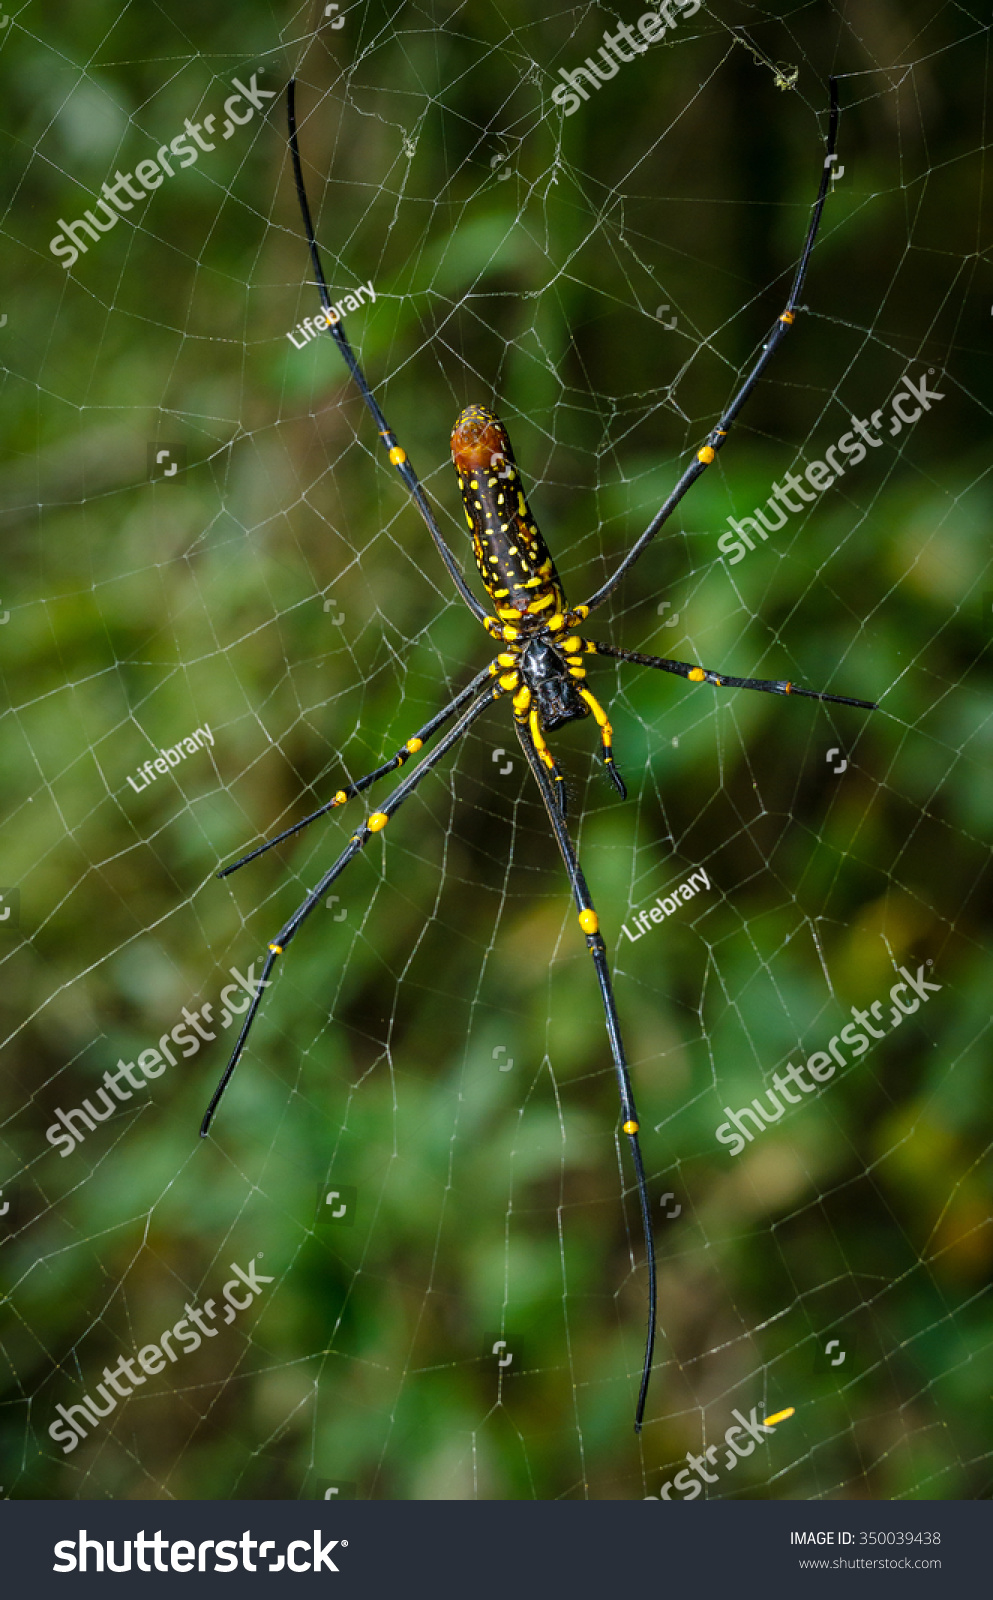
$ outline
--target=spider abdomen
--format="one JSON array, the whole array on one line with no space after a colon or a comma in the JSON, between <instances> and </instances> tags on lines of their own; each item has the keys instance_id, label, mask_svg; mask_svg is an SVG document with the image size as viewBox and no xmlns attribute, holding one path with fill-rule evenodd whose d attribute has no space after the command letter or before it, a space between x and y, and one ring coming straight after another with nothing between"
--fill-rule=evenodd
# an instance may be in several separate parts
<instances>
[{"instance_id":1,"label":"spider abdomen","mask_svg":"<svg viewBox=\"0 0 993 1600\"><path fill-rule=\"evenodd\" d=\"M543 620L564 610L564 596L555 565L527 503L507 431L493 412L476 405L467 407L458 418L452 434L451 447L479 574L500 618L512 622L527 615Z\"/></svg>"}]
</instances>

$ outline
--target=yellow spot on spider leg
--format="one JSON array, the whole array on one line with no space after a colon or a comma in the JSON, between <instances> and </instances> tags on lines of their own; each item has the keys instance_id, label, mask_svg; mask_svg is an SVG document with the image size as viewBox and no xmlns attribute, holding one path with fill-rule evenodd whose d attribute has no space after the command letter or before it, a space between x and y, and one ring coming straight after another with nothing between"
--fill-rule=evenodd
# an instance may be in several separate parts
<instances>
[{"instance_id":1,"label":"yellow spot on spider leg","mask_svg":"<svg viewBox=\"0 0 993 1600\"><path fill-rule=\"evenodd\" d=\"M792 325L795 321L795 314L790 311L785 311L779 318L780 321L788 326Z\"/></svg>"},{"instance_id":2,"label":"yellow spot on spider leg","mask_svg":"<svg viewBox=\"0 0 993 1600\"><path fill-rule=\"evenodd\" d=\"M417 753L423 746L423 741L419 738L412 738L407 741L405 748L410 753Z\"/></svg>"},{"instance_id":3,"label":"yellow spot on spider leg","mask_svg":"<svg viewBox=\"0 0 993 1600\"><path fill-rule=\"evenodd\" d=\"M690 670L687 675L688 681L699 682L704 681L706 677L706 673L704 669L698 667Z\"/></svg>"},{"instance_id":4,"label":"yellow spot on spider leg","mask_svg":"<svg viewBox=\"0 0 993 1600\"><path fill-rule=\"evenodd\" d=\"M710 446L703 446L697 453L697 459L703 464L708 465L713 462L716 456L715 450Z\"/></svg>"},{"instance_id":5,"label":"yellow spot on spider leg","mask_svg":"<svg viewBox=\"0 0 993 1600\"><path fill-rule=\"evenodd\" d=\"M399 465L405 462L407 458L406 453L400 446L396 445L391 448L389 452L389 458L392 464Z\"/></svg>"},{"instance_id":6,"label":"yellow spot on spider leg","mask_svg":"<svg viewBox=\"0 0 993 1600\"><path fill-rule=\"evenodd\" d=\"M378 812L370 815L367 822L367 826L371 832L377 832L382 830L387 824L390 818L386 813Z\"/></svg>"},{"instance_id":7,"label":"yellow spot on spider leg","mask_svg":"<svg viewBox=\"0 0 993 1600\"><path fill-rule=\"evenodd\" d=\"M776 1413L769 1418L764 1420L761 1426L771 1427L780 1422L787 1420L795 1414L795 1408L791 1407Z\"/></svg>"},{"instance_id":8,"label":"yellow spot on spider leg","mask_svg":"<svg viewBox=\"0 0 993 1600\"><path fill-rule=\"evenodd\" d=\"M345 803L348 798L347 794L344 790L340 790L333 796L333 805L337 806Z\"/></svg>"},{"instance_id":9,"label":"yellow spot on spider leg","mask_svg":"<svg viewBox=\"0 0 993 1600\"><path fill-rule=\"evenodd\" d=\"M587 908L579 913L578 920L581 928L586 934L591 935L598 932L599 926L597 913L591 908Z\"/></svg>"},{"instance_id":10,"label":"yellow spot on spider leg","mask_svg":"<svg viewBox=\"0 0 993 1600\"><path fill-rule=\"evenodd\" d=\"M636 1135L639 1130L639 1124L635 1121L631 1120L623 1123L623 1132L631 1136Z\"/></svg>"},{"instance_id":11,"label":"yellow spot on spider leg","mask_svg":"<svg viewBox=\"0 0 993 1600\"><path fill-rule=\"evenodd\" d=\"M278 954L283 953L283 947L272 942L268 947L271 952Z\"/></svg>"}]
</instances>

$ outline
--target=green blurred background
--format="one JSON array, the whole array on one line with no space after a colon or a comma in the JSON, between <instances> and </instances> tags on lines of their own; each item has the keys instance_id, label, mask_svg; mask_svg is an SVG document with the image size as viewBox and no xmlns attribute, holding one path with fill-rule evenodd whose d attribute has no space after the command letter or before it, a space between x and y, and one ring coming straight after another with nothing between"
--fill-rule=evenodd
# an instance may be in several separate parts
<instances>
[{"instance_id":1,"label":"green blurred background","mask_svg":"<svg viewBox=\"0 0 993 1600\"><path fill-rule=\"evenodd\" d=\"M713 1496L939 1498L990 1494L990 747L989 345L993 288L984 205L988 29L930 0L703 9L563 120L550 89L636 10L356 3L334 19L250 0L211 19L202 5L64 7L47 0L3 27L3 669L4 882L20 899L1 930L3 1066L0 1480L13 1497L203 1497L549 1498L653 1496L684 1455L721 1438L734 1408L797 1411ZM347 839L361 801L220 884L214 871L386 757L487 659L487 640L459 605L328 339L294 350L285 334L318 308L287 161L282 88L294 69L311 202L334 296L371 279L378 299L347 330L459 553L469 560L447 437L463 404L495 404L510 427L534 508L574 601L588 594L638 533L718 415L782 306L823 162L828 74L841 77L840 161L796 326L719 459L589 631L635 648L882 701L875 715L694 686L644 671L596 668L631 798L622 806L604 780L588 723L557 737L587 872L613 956L657 1223L662 1331L643 1438L632 1433L646 1298L643 1252L599 1004L559 864L504 712L486 718L316 912L285 960L207 1144L196 1133L231 1034L166 1072L65 1159L44 1140L50 1122L250 966ZM266 113L171 180L66 273L47 249L57 225L255 73L276 94ZM734 568L718 559L717 535L888 399L903 372L928 373L943 401ZM714 1128L910 970L929 960L941 994L734 1159ZM272 1281L252 1311L140 1391L67 1457L47 1434L58 1404L68 1406L256 1255ZM624 921L701 866L714 887L635 945L619 936ZM136 794L127 774L206 723L216 744ZM320 1194L355 1190L349 1225L315 1224ZM148 452L180 444L188 464L170 480L149 481Z\"/></svg>"}]
</instances>

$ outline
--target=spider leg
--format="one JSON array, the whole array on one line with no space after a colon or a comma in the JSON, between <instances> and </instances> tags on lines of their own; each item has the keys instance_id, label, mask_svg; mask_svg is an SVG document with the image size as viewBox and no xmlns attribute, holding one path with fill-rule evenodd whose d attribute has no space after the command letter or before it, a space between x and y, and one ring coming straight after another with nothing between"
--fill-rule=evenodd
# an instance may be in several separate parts
<instances>
[{"instance_id":1,"label":"spider leg","mask_svg":"<svg viewBox=\"0 0 993 1600\"><path fill-rule=\"evenodd\" d=\"M657 1281L655 1251L645 1173L638 1136L639 1124L607 962L606 947L599 929L597 914L573 843L562 819L550 779L534 745L528 725L518 720L515 724L522 748L542 797L568 875L582 930L597 973L623 1117L622 1128L629 1142L641 1212L649 1280L649 1300L646 1345L635 1420L635 1432L641 1431L652 1366L657 1326Z\"/></svg>"},{"instance_id":2,"label":"spider leg","mask_svg":"<svg viewBox=\"0 0 993 1600\"><path fill-rule=\"evenodd\" d=\"M623 649L599 641L583 641L585 652L609 657L670 672L694 682L707 682L720 687L751 689L780 695L798 696L870 710L878 709L877 703L800 688L790 681L732 677L692 664L643 654Z\"/></svg>"},{"instance_id":3,"label":"spider leg","mask_svg":"<svg viewBox=\"0 0 993 1600\"><path fill-rule=\"evenodd\" d=\"M416 732L392 758L375 770L336 792L333 798L314 812L228 866L217 872L217 878L223 878L300 831L311 823L365 790L380 778L405 764L410 755L417 753L427 739L477 691L492 673L489 667L478 674L439 712Z\"/></svg>"},{"instance_id":4,"label":"spider leg","mask_svg":"<svg viewBox=\"0 0 993 1600\"><path fill-rule=\"evenodd\" d=\"M616 589L624 575L637 560L667 520L693 483L713 461L725 442L730 429L779 346L795 322L797 305L820 222L830 179L835 151L839 113L837 81L833 77L830 81L830 110L827 153L808 231L787 303L768 338L759 357L713 429L655 516L610 577L583 606L573 608L573 615L580 619L602 604Z\"/></svg>"},{"instance_id":5,"label":"spider leg","mask_svg":"<svg viewBox=\"0 0 993 1600\"><path fill-rule=\"evenodd\" d=\"M495 684L470 706L431 754L418 764L386 800L381 811L372 814L356 832L340 855L270 943L260 979L234 1048L205 1114L200 1131L202 1137L206 1136L220 1100L242 1053L278 956L283 953L305 920L320 902L329 887L373 836L381 831L426 775L462 737L474 721L504 692Z\"/></svg>"},{"instance_id":6,"label":"spider leg","mask_svg":"<svg viewBox=\"0 0 993 1600\"><path fill-rule=\"evenodd\" d=\"M295 79L290 78L287 90L287 110L289 141L296 188L317 285L323 307L330 324L329 331L344 359L374 420L392 464L396 467L421 515L462 600L479 622L486 626L489 615L468 586L457 561L442 534L417 475L404 450L399 444L372 392L343 328L339 315L334 312L322 267L303 178L298 145L295 109Z\"/></svg>"},{"instance_id":7,"label":"spider leg","mask_svg":"<svg viewBox=\"0 0 993 1600\"><path fill-rule=\"evenodd\" d=\"M602 706L587 688L579 688L579 695L590 706L600 731L602 747L602 757L610 778L622 799L627 797L626 786L614 762L612 747L612 727Z\"/></svg>"},{"instance_id":8,"label":"spider leg","mask_svg":"<svg viewBox=\"0 0 993 1600\"><path fill-rule=\"evenodd\" d=\"M548 746L541 728L537 708L533 703L530 691L524 687L515 698L515 712L518 722L529 729L532 742L539 758L543 763L554 784L554 796L559 813L564 822L567 816L567 792L564 778ZM518 715L518 704L522 708Z\"/></svg>"}]
</instances>

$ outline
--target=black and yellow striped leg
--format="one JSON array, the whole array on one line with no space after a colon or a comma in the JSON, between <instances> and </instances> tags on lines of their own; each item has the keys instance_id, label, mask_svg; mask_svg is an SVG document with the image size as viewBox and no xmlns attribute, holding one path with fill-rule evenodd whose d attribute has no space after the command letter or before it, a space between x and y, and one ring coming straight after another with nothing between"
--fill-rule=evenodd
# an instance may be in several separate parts
<instances>
[{"instance_id":1,"label":"black and yellow striped leg","mask_svg":"<svg viewBox=\"0 0 993 1600\"><path fill-rule=\"evenodd\" d=\"M529 729L531 738L539 758L544 765L552 784L553 792L559 813L564 821L567 816L567 794L565 780L548 746L541 729L537 709L532 703L527 717L523 724Z\"/></svg>"},{"instance_id":2,"label":"black and yellow striped leg","mask_svg":"<svg viewBox=\"0 0 993 1600\"><path fill-rule=\"evenodd\" d=\"M590 707L599 727L602 746L602 757L609 776L622 798L627 798L626 786L614 762L612 743L612 727L603 708L599 702L587 688L579 688L579 695Z\"/></svg>"},{"instance_id":3,"label":"black and yellow striped leg","mask_svg":"<svg viewBox=\"0 0 993 1600\"><path fill-rule=\"evenodd\" d=\"M870 710L878 709L877 703L800 688L790 681L731 677L696 665L638 653L597 641L583 641L587 652L673 673L693 682L707 682L719 687L748 689L780 695L812 698L816 700Z\"/></svg>"},{"instance_id":4,"label":"black and yellow striped leg","mask_svg":"<svg viewBox=\"0 0 993 1600\"><path fill-rule=\"evenodd\" d=\"M526 724L518 721L516 725L519 740L543 800L569 879L574 899L579 912L579 922L595 965L621 1104L622 1130L628 1137L641 1213L649 1281L649 1300L646 1345L635 1419L635 1432L641 1432L652 1367L657 1327L657 1272L648 1193L638 1134L639 1124L609 971L605 944L599 929L597 914L573 843L560 815L552 785Z\"/></svg>"},{"instance_id":5,"label":"black and yellow striped leg","mask_svg":"<svg viewBox=\"0 0 993 1600\"><path fill-rule=\"evenodd\" d=\"M529 730L534 747L550 778L558 810L564 820L567 815L567 791L564 778L548 746L541 728L539 716L531 691L526 685L519 685L520 675L515 672L512 676L500 680L505 688L517 687L513 702L515 724Z\"/></svg>"},{"instance_id":6,"label":"black and yellow striped leg","mask_svg":"<svg viewBox=\"0 0 993 1600\"><path fill-rule=\"evenodd\" d=\"M314 812L228 866L217 872L217 878L224 878L267 851L303 830L311 823L365 790L378 780L405 764L411 755L417 753L428 739L478 691L491 675L490 668L486 668L472 679L460 693L411 737L393 757L374 771L337 791L333 798Z\"/></svg>"},{"instance_id":7,"label":"black and yellow striped leg","mask_svg":"<svg viewBox=\"0 0 993 1600\"><path fill-rule=\"evenodd\" d=\"M417 765L385 801L382 810L370 815L317 885L269 944L260 979L234 1048L205 1114L200 1131L202 1137L206 1136L216 1109L243 1051L277 958L283 953L305 920L320 902L330 886L372 837L382 831L395 813L427 774L463 736L475 721L502 693L498 685L493 685L466 711L433 752Z\"/></svg>"}]
</instances>

